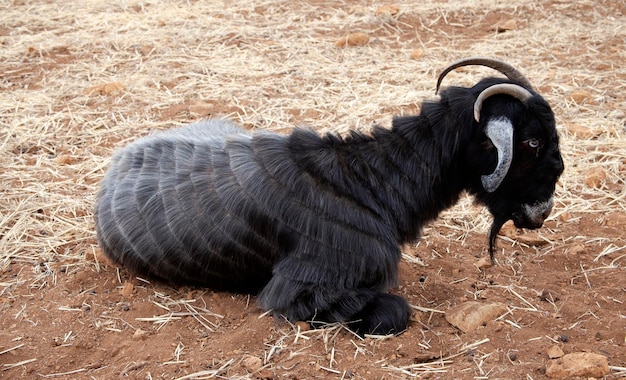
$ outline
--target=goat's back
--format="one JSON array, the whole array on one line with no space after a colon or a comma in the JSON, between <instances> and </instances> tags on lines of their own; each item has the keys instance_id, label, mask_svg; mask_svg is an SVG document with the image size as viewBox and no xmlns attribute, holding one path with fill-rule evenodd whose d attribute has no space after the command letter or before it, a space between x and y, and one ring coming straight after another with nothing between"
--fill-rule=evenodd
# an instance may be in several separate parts
<instances>
[{"instance_id":1,"label":"goat's back","mask_svg":"<svg viewBox=\"0 0 626 380\"><path fill-rule=\"evenodd\" d=\"M259 176L251 149L252 135L228 122L212 120L140 139L124 148L114 156L102 184L95 210L98 239L107 256L142 276L180 283L206 285L218 289L257 291L269 280L279 247L266 231L255 231L246 218L259 211L257 205L250 202L246 187L241 182L252 181ZM272 226L255 224L262 230ZM276 136L279 149L282 137Z\"/></svg>"}]
</instances>

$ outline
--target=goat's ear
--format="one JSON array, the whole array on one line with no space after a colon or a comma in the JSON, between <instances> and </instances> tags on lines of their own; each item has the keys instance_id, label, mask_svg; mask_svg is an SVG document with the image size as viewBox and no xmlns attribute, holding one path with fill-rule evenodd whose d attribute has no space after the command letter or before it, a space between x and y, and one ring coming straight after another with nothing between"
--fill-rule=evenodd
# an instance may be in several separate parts
<instances>
[{"instance_id":1,"label":"goat's ear","mask_svg":"<svg viewBox=\"0 0 626 380\"><path fill-rule=\"evenodd\" d=\"M513 156L513 128L512 123L508 118L502 117L489 120L485 129L486 135L497 149L498 159L497 166L492 174L480 176L483 186L487 192L494 192L500 185L509 171Z\"/></svg>"}]
</instances>

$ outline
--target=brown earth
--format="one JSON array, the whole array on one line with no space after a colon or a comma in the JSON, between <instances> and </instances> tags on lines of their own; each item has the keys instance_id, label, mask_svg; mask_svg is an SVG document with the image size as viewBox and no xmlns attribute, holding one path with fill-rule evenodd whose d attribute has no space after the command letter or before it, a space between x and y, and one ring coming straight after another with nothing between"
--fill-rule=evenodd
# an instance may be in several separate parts
<instances>
[{"instance_id":1,"label":"brown earth","mask_svg":"<svg viewBox=\"0 0 626 380\"><path fill-rule=\"evenodd\" d=\"M626 170L626 54L626 6L620 2L549 1L532 3L491 1L403 3L354 1L290 3L276 1L172 2L129 1L105 5L90 0L75 6L46 1L0 1L0 321L0 378L110 379L115 378L158 379L215 378L240 379L413 379L543 379L550 347L557 345L566 353L589 352L607 356L611 372L605 378L626 377L626 209L624 174ZM405 297L415 308L409 329L398 337L357 337L338 324L316 331L265 315L256 306L254 296L213 292L206 289L174 288L135 277L103 261L96 244L91 207L112 150L150 131L213 116L227 116L250 128L286 132L291 125L308 124L321 131L343 132L377 123L388 125L391 115L418 112L421 99L432 98L436 72L452 60L471 55L496 56L519 66L553 105L559 124L566 171L557 187L555 213L539 231L521 231L506 225L500 240L496 266L480 270L478 263L486 253L487 212L466 198L425 230L421 241L405 247L400 269L401 284L392 291ZM445 311L467 300L505 303L509 311L474 331L463 333L445 321ZM466 68L445 81L470 85L487 70ZM337 43L358 32L369 36L363 44Z\"/></svg>"}]
</instances>

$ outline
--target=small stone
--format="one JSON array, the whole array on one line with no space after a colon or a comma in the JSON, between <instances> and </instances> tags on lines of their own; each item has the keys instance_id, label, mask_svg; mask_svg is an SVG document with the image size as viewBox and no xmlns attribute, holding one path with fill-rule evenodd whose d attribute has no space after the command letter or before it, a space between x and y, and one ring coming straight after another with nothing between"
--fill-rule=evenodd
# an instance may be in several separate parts
<instances>
[{"instance_id":1,"label":"small stone","mask_svg":"<svg viewBox=\"0 0 626 380\"><path fill-rule=\"evenodd\" d=\"M377 8L375 12L375 14L379 16L382 15L389 15L393 16L397 15L400 11L399 5L391 4L389 5L383 5Z\"/></svg>"},{"instance_id":2,"label":"small stone","mask_svg":"<svg viewBox=\"0 0 626 380\"><path fill-rule=\"evenodd\" d=\"M143 340L147 338L148 332L138 328L139 329L136 329L132 337L133 340Z\"/></svg>"},{"instance_id":3,"label":"small stone","mask_svg":"<svg viewBox=\"0 0 626 380\"><path fill-rule=\"evenodd\" d=\"M61 155L57 157L56 162L59 165L70 165L72 162L72 157L69 155Z\"/></svg>"},{"instance_id":4,"label":"small stone","mask_svg":"<svg viewBox=\"0 0 626 380\"><path fill-rule=\"evenodd\" d=\"M117 82L104 83L106 84L95 85L87 88L84 92L85 95L91 95L89 96L98 95L105 96L109 95L126 90L125 86L121 83Z\"/></svg>"},{"instance_id":5,"label":"small stone","mask_svg":"<svg viewBox=\"0 0 626 380\"><path fill-rule=\"evenodd\" d=\"M586 249L584 245L582 244L577 244L573 245L566 250L566 253L573 255L577 255L585 253Z\"/></svg>"},{"instance_id":6,"label":"small stone","mask_svg":"<svg viewBox=\"0 0 626 380\"><path fill-rule=\"evenodd\" d=\"M493 28L497 33L502 33L507 31L514 30L518 29L517 21L515 19L511 19L509 20L503 21L496 24Z\"/></svg>"},{"instance_id":7,"label":"small stone","mask_svg":"<svg viewBox=\"0 0 626 380\"><path fill-rule=\"evenodd\" d=\"M579 104L584 102L590 99L592 96L591 92L586 90L575 90L571 92L570 91L569 97L575 102Z\"/></svg>"},{"instance_id":8,"label":"small stone","mask_svg":"<svg viewBox=\"0 0 626 380\"><path fill-rule=\"evenodd\" d=\"M267 379L274 379L275 377L273 373L268 369L263 369L256 373L256 377L264 380Z\"/></svg>"},{"instance_id":9,"label":"small stone","mask_svg":"<svg viewBox=\"0 0 626 380\"><path fill-rule=\"evenodd\" d=\"M98 262L98 263L110 266L114 265L112 261L108 258L104 252L100 247L96 247L94 251L93 256L94 261Z\"/></svg>"},{"instance_id":10,"label":"small stone","mask_svg":"<svg viewBox=\"0 0 626 380\"><path fill-rule=\"evenodd\" d=\"M423 49L421 49L417 48L412 50L410 55L411 59L417 60L421 59L424 55L424 53Z\"/></svg>"},{"instance_id":11,"label":"small stone","mask_svg":"<svg viewBox=\"0 0 626 380\"><path fill-rule=\"evenodd\" d=\"M338 40L335 44L338 47L357 46L361 46L366 45L369 41L369 36L364 33L356 32L358 33L351 33Z\"/></svg>"},{"instance_id":12,"label":"small stone","mask_svg":"<svg viewBox=\"0 0 626 380\"><path fill-rule=\"evenodd\" d=\"M140 45L137 49L138 52L143 56L147 56L151 54L155 49L152 45L144 44L145 45Z\"/></svg>"},{"instance_id":13,"label":"small stone","mask_svg":"<svg viewBox=\"0 0 626 380\"><path fill-rule=\"evenodd\" d=\"M557 345L554 345L548 349L547 352L548 356L550 359L554 359L559 358L564 356L564 353L562 349Z\"/></svg>"},{"instance_id":14,"label":"small stone","mask_svg":"<svg viewBox=\"0 0 626 380\"><path fill-rule=\"evenodd\" d=\"M121 291L120 292L122 296L127 298L131 296L133 291L134 287L133 283L129 282L125 282Z\"/></svg>"},{"instance_id":15,"label":"small stone","mask_svg":"<svg viewBox=\"0 0 626 380\"><path fill-rule=\"evenodd\" d=\"M517 351L512 351L508 353L508 356L509 360L514 361L516 361L518 357L518 355Z\"/></svg>"},{"instance_id":16,"label":"small stone","mask_svg":"<svg viewBox=\"0 0 626 380\"><path fill-rule=\"evenodd\" d=\"M518 234L518 230L515 226L512 221L507 221L500 230L498 234L502 236L505 236L510 238L515 239Z\"/></svg>"},{"instance_id":17,"label":"small stone","mask_svg":"<svg viewBox=\"0 0 626 380\"><path fill-rule=\"evenodd\" d=\"M311 328L310 324L304 321L297 321L295 324L296 327L302 332L311 330Z\"/></svg>"},{"instance_id":18,"label":"small stone","mask_svg":"<svg viewBox=\"0 0 626 380\"><path fill-rule=\"evenodd\" d=\"M491 259L489 256L484 256L480 258L474 265L480 270L489 268L493 266Z\"/></svg>"},{"instance_id":19,"label":"small stone","mask_svg":"<svg viewBox=\"0 0 626 380\"><path fill-rule=\"evenodd\" d=\"M555 302L559 300L559 299L555 292L551 290L547 289L543 289L539 297L541 301L548 302Z\"/></svg>"},{"instance_id":20,"label":"small stone","mask_svg":"<svg viewBox=\"0 0 626 380\"><path fill-rule=\"evenodd\" d=\"M587 173L584 182L589 188L600 188L605 180L607 176L606 172L600 166L595 168L591 168Z\"/></svg>"},{"instance_id":21,"label":"small stone","mask_svg":"<svg viewBox=\"0 0 626 380\"><path fill-rule=\"evenodd\" d=\"M566 127L567 131L572 134L576 137L580 139L591 139L596 137L601 133L597 132L596 132L591 129L587 127L576 124L567 124Z\"/></svg>"},{"instance_id":22,"label":"small stone","mask_svg":"<svg viewBox=\"0 0 626 380\"><path fill-rule=\"evenodd\" d=\"M249 356L242 361L242 366L247 370L252 373L259 371L263 366L263 363L261 359L257 357L251 356Z\"/></svg>"},{"instance_id":23,"label":"small stone","mask_svg":"<svg viewBox=\"0 0 626 380\"><path fill-rule=\"evenodd\" d=\"M519 242L531 246L543 246L551 242L546 238L540 234L535 232L528 232L517 236L516 239Z\"/></svg>"},{"instance_id":24,"label":"small stone","mask_svg":"<svg viewBox=\"0 0 626 380\"><path fill-rule=\"evenodd\" d=\"M478 282L480 283L476 283L472 284L472 288L476 289L477 290L483 290L487 288L487 285L483 282Z\"/></svg>"},{"instance_id":25,"label":"small stone","mask_svg":"<svg viewBox=\"0 0 626 380\"><path fill-rule=\"evenodd\" d=\"M603 225L607 226L612 227L620 227L626 225L626 214L619 212L613 212L615 213L610 213L605 216Z\"/></svg>"},{"instance_id":26,"label":"small stone","mask_svg":"<svg viewBox=\"0 0 626 380\"><path fill-rule=\"evenodd\" d=\"M507 306L502 303L482 304L475 301L468 301L453 307L448 310L445 315L445 319L451 324L464 332L469 332L487 324L488 322L493 320L506 312Z\"/></svg>"},{"instance_id":27,"label":"small stone","mask_svg":"<svg viewBox=\"0 0 626 380\"><path fill-rule=\"evenodd\" d=\"M581 377L586 378L590 377L595 378L601 378L605 376L609 373L608 360L605 356L593 353L581 352L567 354L562 357L548 361L546 368L546 376L553 378L568 378Z\"/></svg>"},{"instance_id":28,"label":"small stone","mask_svg":"<svg viewBox=\"0 0 626 380\"><path fill-rule=\"evenodd\" d=\"M568 212L563 212L558 216L559 221L566 223L572 220L573 219L572 215Z\"/></svg>"},{"instance_id":29,"label":"small stone","mask_svg":"<svg viewBox=\"0 0 626 380\"><path fill-rule=\"evenodd\" d=\"M212 103L202 102L195 102L191 104L190 104L188 108L190 113L195 114L201 116L207 117L211 116L215 107Z\"/></svg>"}]
</instances>

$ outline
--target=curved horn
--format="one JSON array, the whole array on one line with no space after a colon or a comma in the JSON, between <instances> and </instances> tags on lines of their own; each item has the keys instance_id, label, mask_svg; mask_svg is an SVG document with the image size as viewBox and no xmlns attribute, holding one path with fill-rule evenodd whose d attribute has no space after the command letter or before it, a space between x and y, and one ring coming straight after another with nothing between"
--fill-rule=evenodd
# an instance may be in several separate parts
<instances>
[{"instance_id":1,"label":"curved horn","mask_svg":"<svg viewBox=\"0 0 626 380\"><path fill-rule=\"evenodd\" d=\"M474 57L462 59L451 64L441 72L438 78L436 88L436 93L438 92L441 82L448 73L457 68L470 65L476 65L488 67L498 71L503 74L509 79L517 82L527 88L532 89L532 86L529 80L518 70L509 64L502 61L488 58Z\"/></svg>"},{"instance_id":2,"label":"curved horn","mask_svg":"<svg viewBox=\"0 0 626 380\"><path fill-rule=\"evenodd\" d=\"M511 121L507 118L503 117L501 118L493 119L489 121L486 127L485 132L488 137L496 148L498 156L498 163L493 173L481 176L482 184L486 191L491 193L497 189L504 179L510 167L513 156L513 127Z\"/></svg>"},{"instance_id":3,"label":"curved horn","mask_svg":"<svg viewBox=\"0 0 626 380\"><path fill-rule=\"evenodd\" d=\"M483 102L492 95L503 94L511 96L521 101L525 106L529 99L533 97L532 93L523 87L513 84L504 83L491 86L482 91L477 98L474 104L474 117L476 121L479 121Z\"/></svg>"}]
</instances>

